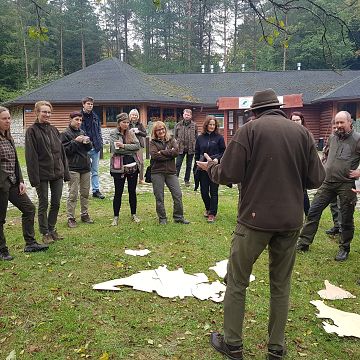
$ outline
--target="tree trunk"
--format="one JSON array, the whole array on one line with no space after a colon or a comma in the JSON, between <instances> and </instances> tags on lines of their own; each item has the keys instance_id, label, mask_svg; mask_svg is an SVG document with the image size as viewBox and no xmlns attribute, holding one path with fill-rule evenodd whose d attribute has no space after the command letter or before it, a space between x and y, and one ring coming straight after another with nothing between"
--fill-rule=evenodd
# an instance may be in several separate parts
<instances>
[{"instance_id":1,"label":"tree trunk","mask_svg":"<svg viewBox=\"0 0 360 360\"><path fill-rule=\"evenodd\" d=\"M128 54L128 13L127 4L127 0L124 0L125 11L124 14L124 57L123 61L126 62L127 62Z\"/></svg>"},{"instance_id":2,"label":"tree trunk","mask_svg":"<svg viewBox=\"0 0 360 360\"><path fill-rule=\"evenodd\" d=\"M37 76L40 80L42 75L41 62L41 42L39 39L37 42Z\"/></svg>"},{"instance_id":3,"label":"tree trunk","mask_svg":"<svg viewBox=\"0 0 360 360\"><path fill-rule=\"evenodd\" d=\"M19 3L19 1L16 1L18 16L19 16L20 28L21 35L23 44L24 55L25 69L25 74L27 87L29 87L29 66L28 55L26 38L24 28L23 21L21 13L21 7Z\"/></svg>"},{"instance_id":4,"label":"tree trunk","mask_svg":"<svg viewBox=\"0 0 360 360\"><path fill-rule=\"evenodd\" d=\"M285 34L285 38L283 46L283 71L287 70L286 69L287 57L287 45L288 37L286 32ZM287 14L285 14L285 30L287 27L287 21L288 19Z\"/></svg>"},{"instance_id":5,"label":"tree trunk","mask_svg":"<svg viewBox=\"0 0 360 360\"><path fill-rule=\"evenodd\" d=\"M192 68L191 67L191 57L192 59L191 49L192 29L192 0L188 0L187 3L187 57L188 69Z\"/></svg>"},{"instance_id":6,"label":"tree trunk","mask_svg":"<svg viewBox=\"0 0 360 360\"><path fill-rule=\"evenodd\" d=\"M64 74L64 64L63 47L63 25L61 22L60 27L60 73L62 77Z\"/></svg>"},{"instance_id":7,"label":"tree trunk","mask_svg":"<svg viewBox=\"0 0 360 360\"><path fill-rule=\"evenodd\" d=\"M223 58L223 65L226 69L227 61L227 7L225 3L224 4L224 8L223 27L223 38L224 44L223 49L224 53Z\"/></svg>"}]
</instances>

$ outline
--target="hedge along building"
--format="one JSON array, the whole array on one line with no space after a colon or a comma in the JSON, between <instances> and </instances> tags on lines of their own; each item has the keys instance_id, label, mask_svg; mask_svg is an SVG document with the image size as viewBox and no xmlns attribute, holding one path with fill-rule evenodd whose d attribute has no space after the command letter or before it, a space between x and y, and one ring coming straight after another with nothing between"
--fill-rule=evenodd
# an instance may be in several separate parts
<instances>
[{"instance_id":1,"label":"hedge along building","mask_svg":"<svg viewBox=\"0 0 360 360\"><path fill-rule=\"evenodd\" d=\"M116 114L136 107L139 111L141 121L146 125L149 121L162 120L168 122L171 128L182 116L183 108L192 108L193 116L200 130L206 115L213 114L219 119L225 139L229 141L235 132L246 120L245 109L240 106L240 100L251 97L255 91L267 88L273 88L279 96L282 96L285 104L284 109L289 115L291 111L299 110L304 113L307 126L317 140L330 136L331 121L335 113L340 110L348 110L355 119L360 118L360 71L343 71L338 73L330 70L303 70L267 72L170 74L146 74L115 58L109 58L55 81L7 103L10 108L21 107L24 130L35 121L35 115L33 110L35 101L46 99L53 104L54 110L51 122L61 130L68 126L68 113L81 108L81 99L85 96L92 96L95 100L95 110L101 119L105 140L109 129L116 126Z\"/></svg>"}]
</instances>

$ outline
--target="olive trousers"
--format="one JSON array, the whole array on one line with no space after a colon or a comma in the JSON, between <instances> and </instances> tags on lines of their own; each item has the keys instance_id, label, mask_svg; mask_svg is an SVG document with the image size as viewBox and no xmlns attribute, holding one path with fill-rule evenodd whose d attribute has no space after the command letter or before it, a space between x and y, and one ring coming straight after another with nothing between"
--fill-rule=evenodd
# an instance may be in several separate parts
<instances>
[{"instance_id":1,"label":"olive trousers","mask_svg":"<svg viewBox=\"0 0 360 360\"><path fill-rule=\"evenodd\" d=\"M227 278L227 285L224 302L224 332L225 342L230 345L239 346L243 346L243 326L245 310L246 290L249 285L249 279L254 264L262 252L268 247L269 261L270 295L270 306L268 326L268 335L269 337L268 348L275 350L283 350L285 341L285 328L288 316L289 300L291 276L296 256L296 243L300 230L284 232L266 232L251 229L243 225L238 224L235 230L232 242L228 265Z\"/></svg>"}]
</instances>

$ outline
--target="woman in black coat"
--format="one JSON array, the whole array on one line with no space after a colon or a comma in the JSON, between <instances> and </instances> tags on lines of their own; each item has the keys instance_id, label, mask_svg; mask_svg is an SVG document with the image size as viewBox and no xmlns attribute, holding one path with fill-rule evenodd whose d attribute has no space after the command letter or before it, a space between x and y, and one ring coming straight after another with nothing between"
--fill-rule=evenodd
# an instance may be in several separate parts
<instances>
[{"instance_id":1,"label":"woman in black coat","mask_svg":"<svg viewBox=\"0 0 360 360\"><path fill-rule=\"evenodd\" d=\"M202 134L197 138L195 148L195 161L203 161L204 153L207 153L211 158L220 160L225 150L225 142L223 136L219 134L218 130L219 126L216 117L212 115L208 115L203 125ZM197 175L200 181L201 196L205 206L205 211L204 215L209 223L213 223L217 214L218 206L218 191L219 185L211 181L206 171L197 168Z\"/></svg>"}]
</instances>

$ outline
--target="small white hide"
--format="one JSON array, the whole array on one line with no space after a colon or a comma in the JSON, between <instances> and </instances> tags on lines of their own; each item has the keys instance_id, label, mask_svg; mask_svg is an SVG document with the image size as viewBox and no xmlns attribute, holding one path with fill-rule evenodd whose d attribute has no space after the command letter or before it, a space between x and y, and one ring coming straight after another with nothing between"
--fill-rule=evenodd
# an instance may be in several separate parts
<instances>
[{"instance_id":1,"label":"small white hide","mask_svg":"<svg viewBox=\"0 0 360 360\"><path fill-rule=\"evenodd\" d=\"M349 298L357 298L349 292L332 284L327 280L324 281L325 285L326 289L325 289L318 291L319 296L323 299L332 300L337 300Z\"/></svg>"},{"instance_id":2,"label":"small white hide","mask_svg":"<svg viewBox=\"0 0 360 360\"><path fill-rule=\"evenodd\" d=\"M126 251L125 249L125 254L133 256L144 256L148 255L151 251L147 249L139 250L135 250L127 249Z\"/></svg>"},{"instance_id":3,"label":"small white hide","mask_svg":"<svg viewBox=\"0 0 360 360\"><path fill-rule=\"evenodd\" d=\"M224 279L227 273L227 269L228 259L217 262L216 261L216 265L209 268L211 270L215 271L218 276ZM255 280L255 276L251 274L249 280L251 282Z\"/></svg>"}]
</instances>

